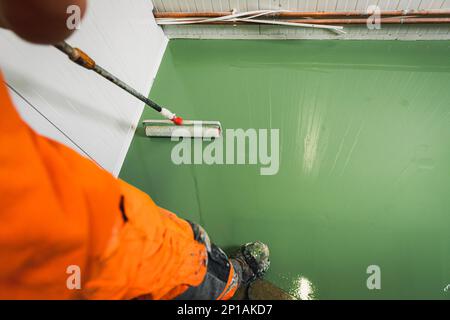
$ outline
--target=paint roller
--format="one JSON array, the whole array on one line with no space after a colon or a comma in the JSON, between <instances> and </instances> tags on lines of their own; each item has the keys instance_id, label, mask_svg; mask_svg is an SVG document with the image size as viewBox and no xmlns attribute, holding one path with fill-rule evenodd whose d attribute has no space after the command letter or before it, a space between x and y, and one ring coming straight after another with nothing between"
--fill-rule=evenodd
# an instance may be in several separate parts
<instances>
[{"instance_id":1,"label":"paint roller","mask_svg":"<svg viewBox=\"0 0 450 320\"><path fill-rule=\"evenodd\" d=\"M201 121L185 120L141 94L133 88L101 67L87 54L78 48L74 48L66 42L60 42L54 46L69 57L68 58L77 64L87 69L95 72L143 102L148 106L161 114L166 120L145 120L143 124L145 128L146 135L152 137L172 137L195 138L219 138L222 133L222 128L220 122L216 121Z\"/></svg>"}]
</instances>

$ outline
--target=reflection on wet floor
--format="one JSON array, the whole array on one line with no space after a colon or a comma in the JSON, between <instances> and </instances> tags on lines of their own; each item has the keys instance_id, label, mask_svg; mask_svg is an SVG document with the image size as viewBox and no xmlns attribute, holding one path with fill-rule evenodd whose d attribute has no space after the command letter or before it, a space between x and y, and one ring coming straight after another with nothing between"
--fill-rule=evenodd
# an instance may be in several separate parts
<instances>
[{"instance_id":1,"label":"reflection on wet floor","mask_svg":"<svg viewBox=\"0 0 450 320\"><path fill-rule=\"evenodd\" d=\"M299 277L294 279L291 288L291 294L295 297L300 300L315 300L316 296L316 291L315 287L310 280L304 277L300 276Z\"/></svg>"}]
</instances>

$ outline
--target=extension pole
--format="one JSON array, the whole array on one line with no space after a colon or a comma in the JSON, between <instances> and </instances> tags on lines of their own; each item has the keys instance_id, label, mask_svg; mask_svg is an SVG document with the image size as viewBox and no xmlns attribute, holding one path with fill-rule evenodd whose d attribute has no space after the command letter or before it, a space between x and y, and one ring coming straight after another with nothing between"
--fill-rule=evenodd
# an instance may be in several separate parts
<instances>
[{"instance_id":1,"label":"extension pole","mask_svg":"<svg viewBox=\"0 0 450 320\"><path fill-rule=\"evenodd\" d=\"M95 71L98 74L116 85L143 102L148 106L152 108L177 125L181 125L183 123L183 119L177 116L169 110L159 105L146 97L107 71L98 65L97 65L95 61L80 49L71 47L68 43L64 42L59 43L54 46L62 52L66 54L69 58L71 60L77 64L89 70Z\"/></svg>"}]
</instances>

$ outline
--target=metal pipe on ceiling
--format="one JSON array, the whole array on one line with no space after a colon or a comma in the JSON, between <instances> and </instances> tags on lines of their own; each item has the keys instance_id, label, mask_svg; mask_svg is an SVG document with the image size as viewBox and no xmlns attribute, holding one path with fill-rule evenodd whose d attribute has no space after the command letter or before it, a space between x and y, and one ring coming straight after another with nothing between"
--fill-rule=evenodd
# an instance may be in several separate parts
<instances>
[{"instance_id":1,"label":"metal pipe on ceiling","mask_svg":"<svg viewBox=\"0 0 450 320\"><path fill-rule=\"evenodd\" d=\"M271 14L270 17L287 19L300 18L315 18L338 17L366 17L370 15L366 12L358 11L334 12L302 12L284 11ZM155 12L154 14L155 18L212 18L228 16L235 12ZM450 16L450 10L394 10L390 11L381 11L380 16L415 16L425 17L446 16Z\"/></svg>"},{"instance_id":2,"label":"metal pipe on ceiling","mask_svg":"<svg viewBox=\"0 0 450 320\"><path fill-rule=\"evenodd\" d=\"M367 19L303 19L301 20L282 20L281 22L296 24L301 24L328 25L360 25L367 24ZM450 18L381 18L380 21L381 24L450 24ZM258 21L253 22L249 21L221 21L213 22L197 23L204 25L243 25L254 24Z\"/></svg>"},{"instance_id":3,"label":"metal pipe on ceiling","mask_svg":"<svg viewBox=\"0 0 450 320\"><path fill-rule=\"evenodd\" d=\"M450 23L450 18L445 17L441 18L433 18L397 17L391 18L380 18L379 20L380 24L446 24ZM303 23L307 22L312 24L323 25L330 25L328 24L337 25L348 25L353 24L360 25L367 24L368 20L366 19L306 19L308 20L303 19L301 20L285 20L294 23Z\"/></svg>"},{"instance_id":4,"label":"metal pipe on ceiling","mask_svg":"<svg viewBox=\"0 0 450 320\"><path fill-rule=\"evenodd\" d=\"M156 22L160 25L231 25L254 24L279 25L283 26L327 29L337 34L346 33L343 29L343 25L363 25L368 23L369 16L365 13L357 12L345 12L340 14L350 14L354 15L326 17L327 12L315 12L317 17L311 17L309 13L303 13L293 12L286 10L256 10L256 11L224 13L214 13L220 15L215 17L212 12L202 13L177 13L173 16L169 17L172 13L156 13ZM373 22L383 24L450 24L450 10L421 10L419 11L392 11L386 12ZM299 15L309 15L304 18L291 18ZM400 14L395 16L385 15L388 14ZM183 15L188 15L188 17L180 17ZM196 15L207 15L201 17ZM449 16L445 16L446 12Z\"/></svg>"}]
</instances>

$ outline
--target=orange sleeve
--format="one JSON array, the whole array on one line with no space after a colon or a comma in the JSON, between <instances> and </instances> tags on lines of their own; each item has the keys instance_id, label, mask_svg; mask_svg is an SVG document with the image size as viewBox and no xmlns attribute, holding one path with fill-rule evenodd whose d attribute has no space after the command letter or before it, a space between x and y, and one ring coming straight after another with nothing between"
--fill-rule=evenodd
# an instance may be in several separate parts
<instances>
[{"instance_id":1,"label":"orange sleeve","mask_svg":"<svg viewBox=\"0 0 450 320\"><path fill-rule=\"evenodd\" d=\"M158 208L147 195L111 175L67 147L37 134L24 123L13 106L0 73L0 200L2 205L0 231L0 299L62 299L77 298L100 299L126 299L144 295L154 298L170 298L184 291L188 285L198 285L204 277L206 256L205 247L194 241L192 231L188 223ZM68 277L67 268L72 265L80 266L82 286L80 290L69 290L66 284Z\"/></svg>"}]
</instances>

